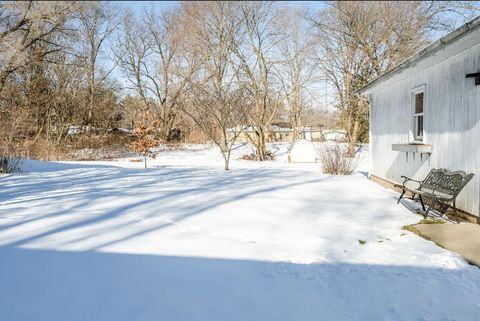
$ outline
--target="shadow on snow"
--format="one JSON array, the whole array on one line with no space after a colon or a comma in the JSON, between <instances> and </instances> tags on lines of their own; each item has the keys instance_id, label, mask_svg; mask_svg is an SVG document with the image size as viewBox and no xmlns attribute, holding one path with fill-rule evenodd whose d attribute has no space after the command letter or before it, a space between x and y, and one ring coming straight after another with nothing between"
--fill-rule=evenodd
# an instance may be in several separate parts
<instances>
[{"instance_id":1,"label":"shadow on snow","mask_svg":"<svg viewBox=\"0 0 480 321\"><path fill-rule=\"evenodd\" d=\"M165 168L141 170L107 168L91 171L87 168L76 168L63 172L46 172L41 175L13 176L4 178L0 198L0 235L4 244L0 249L0 320L46 320L50 321L121 320L201 320L298 321L321 320L469 320L480 308L480 294L475 292L478 275L475 269L449 269L407 266L353 264L336 262L309 264L197 257L183 257L101 252L102 248L152 231L161 229L213 208L229 204L233 206L236 201L253 197L262 197L264 193L286 189L316 183L335 178L300 171L275 169L235 169L229 173L209 168ZM25 249L35 241L51 236L61 240L61 235L81 228L87 230L62 242L60 246L93 239L85 252L75 252ZM341 196L332 186L322 190L322 205L336 204L339 213L355 210L354 215L362 215L361 204L341 204ZM306 207L318 206L318 195L297 195ZM40 225L45 228L21 230L25 226L64 216L64 221ZM134 213L154 223L143 224L134 220L115 220ZM383 210L374 208L376 213L369 218L373 222ZM11 211L23 217L10 217ZM98 239L98 235L108 235L106 239ZM165 215L169 220L156 220Z\"/></svg>"},{"instance_id":2,"label":"shadow on snow","mask_svg":"<svg viewBox=\"0 0 480 321\"><path fill-rule=\"evenodd\" d=\"M21 249L8 247L0 249L1 266L0 283L0 320L28 320L68 321L101 320L143 320L247 320L252 321L281 320L418 320L423 318L431 320L471 320L472 311L478 310L479 294L469 292L469 288L458 286L458 282L466 277L474 277L470 270L453 270L415 267L350 264L315 264L305 265L288 263L187 257L156 256L91 252L69 252Z\"/></svg>"}]
</instances>

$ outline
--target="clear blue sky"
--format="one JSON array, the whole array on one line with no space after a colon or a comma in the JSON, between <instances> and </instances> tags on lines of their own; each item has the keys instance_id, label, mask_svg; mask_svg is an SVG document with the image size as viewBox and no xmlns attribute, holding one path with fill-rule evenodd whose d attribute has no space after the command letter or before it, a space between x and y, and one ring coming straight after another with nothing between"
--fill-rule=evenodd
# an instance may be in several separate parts
<instances>
[{"instance_id":1,"label":"clear blue sky","mask_svg":"<svg viewBox=\"0 0 480 321\"><path fill-rule=\"evenodd\" d=\"M144 8L149 8L147 7L152 6L155 8L160 9L168 7L174 4L175 4L176 1L111 1L114 3L123 8L128 8L132 9L135 13L141 13Z\"/></svg>"},{"instance_id":2,"label":"clear blue sky","mask_svg":"<svg viewBox=\"0 0 480 321\"><path fill-rule=\"evenodd\" d=\"M175 4L178 1L111 1L124 8L129 8L133 10L133 11L137 13L141 13L143 9L152 6L157 9L165 8ZM321 8L325 6L325 3L321 1L285 1L283 2L288 3L292 6L296 6L301 7L306 6L312 8ZM279 3L283 3L280 0Z\"/></svg>"}]
</instances>

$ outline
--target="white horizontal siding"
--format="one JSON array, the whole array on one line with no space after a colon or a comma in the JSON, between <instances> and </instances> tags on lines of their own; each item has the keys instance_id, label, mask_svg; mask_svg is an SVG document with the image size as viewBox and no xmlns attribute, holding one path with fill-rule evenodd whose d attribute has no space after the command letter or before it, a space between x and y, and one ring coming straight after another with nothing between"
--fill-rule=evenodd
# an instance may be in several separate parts
<instances>
[{"instance_id":1,"label":"white horizontal siding","mask_svg":"<svg viewBox=\"0 0 480 321\"><path fill-rule=\"evenodd\" d=\"M469 173L473 172L475 176L460 195L458 201L459 208L478 216L480 212L480 86L475 86L473 79L465 79L466 74L480 71L480 43L454 55L445 60L438 62L419 71L415 68L407 69L370 90L371 105L370 126L371 148L371 174L393 181L401 182L401 174L422 180L431 168L446 168L450 170L463 170ZM416 155L413 161L411 152L407 162L405 153L391 150L392 144L404 144L409 142L409 133L412 128L411 89L425 84L424 131L424 143L433 145L430 159L420 160L420 155Z\"/></svg>"}]
</instances>

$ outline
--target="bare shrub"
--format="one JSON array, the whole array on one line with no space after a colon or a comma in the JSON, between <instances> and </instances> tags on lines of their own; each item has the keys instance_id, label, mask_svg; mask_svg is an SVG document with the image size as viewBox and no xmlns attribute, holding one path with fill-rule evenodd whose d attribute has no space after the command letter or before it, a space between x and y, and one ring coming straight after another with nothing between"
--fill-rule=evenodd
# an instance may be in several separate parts
<instances>
[{"instance_id":1,"label":"bare shrub","mask_svg":"<svg viewBox=\"0 0 480 321\"><path fill-rule=\"evenodd\" d=\"M353 173L357 166L358 162L356 158L348 156L348 149L342 144L335 143L333 144L325 144L321 152L320 158L322 163L322 167L323 173L327 174L342 175L349 175Z\"/></svg>"},{"instance_id":2,"label":"bare shrub","mask_svg":"<svg viewBox=\"0 0 480 321\"><path fill-rule=\"evenodd\" d=\"M253 152L249 154L246 154L240 157L239 160L245 160L254 161L258 159L257 154L254 152ZM273 152L270 150L266 150L265 155L265 160L275 160L275 156Z\"/></svg>"},{"instance_id":3,"label":"bare shrub","mask_svg":"<svg viewBox=\"0 0 480 321\"><path fill-rule=\"evenodd\" d=\"M4 174L11 173L20 172L21 170L22 160L21 158L1 157L0 158L0 174Z\"/></svg>"},{"instance_id":4,"label":"bare shrub","mask_svg":"<svg viewBox=\"0 0 480 321\"><path fill-rule=\"evenodd\" d=\"M15 148L0 148L0 174L15 173L21 171L22 160L22 156L26 156L28 152L23 149L19 148Z\"/></svg>"},{"instance_id":5,"label":"bare shrub","mask_svg":"<svg viewBox=\"0 0 480 321\"><path fill-rule=\"evenodd\" d=\"M190 143L197 144L206 144L208 140L207 134L206 136L204 133L204 132L198 129L194 129L194 130L188 132L185 137L185 141Z\"/></svg>"},{"instance_id":6,"label":"bare shrub","mask_svg":"<svg viewBox=\"0 0 480 321\"><path fill-rule=\"evenodd\" d=\"M129 146L134 139L133 135L119 130L113 130L103 133L81 133L69 135L59 143L40 137L36 139L29 139L24 141L23 146L28 147L29 155L22 156L27 158L51 161L51 160L62 161L75 161L84 160L88 161L101 160L109 160L115 158L128 157L131 153Z\"/></svg>"}]
</instances>

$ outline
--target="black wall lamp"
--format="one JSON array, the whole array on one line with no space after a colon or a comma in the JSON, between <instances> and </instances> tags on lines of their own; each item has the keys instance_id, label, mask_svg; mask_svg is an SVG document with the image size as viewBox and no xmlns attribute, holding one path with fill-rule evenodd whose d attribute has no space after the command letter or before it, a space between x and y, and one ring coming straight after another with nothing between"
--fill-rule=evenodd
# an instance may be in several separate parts
<instances>
[{"instance_id":1,"label":"black wall lamp","mask_svg":"<svg viewBox=\"0 0 480 321\"><path fill-rule=\"evenodd\" d=\"M471 73L466 75L466 78L475 78L475 85L480 85L480 72L476 72L478 73Z\"/></svg>"}]
</instances>

